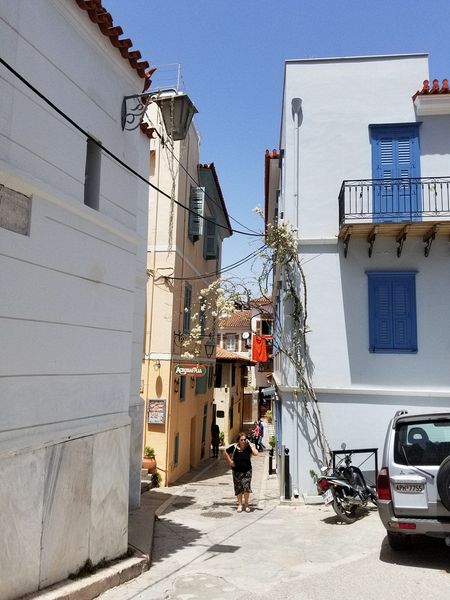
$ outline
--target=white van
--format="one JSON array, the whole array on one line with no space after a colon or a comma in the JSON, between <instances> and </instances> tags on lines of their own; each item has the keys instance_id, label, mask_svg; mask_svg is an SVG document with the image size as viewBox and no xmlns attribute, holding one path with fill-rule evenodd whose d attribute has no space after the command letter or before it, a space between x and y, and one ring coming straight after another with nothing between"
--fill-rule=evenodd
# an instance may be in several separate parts
<instances>
[{"instance_id":1,"label":"white van","mask_svg":"<svg viewBox=\"0 0 450 600\"><path fill-rule=\"evenodd\" d=\"M393 550L400 550L409 547L413 535L417 534L445 538L446 544L450 546L450 413L418 414L409 414L405 411L398 411L388 427L384 448L382 466L377 477L377 490L379 515L387 531L389 544Z\"/></svg>"}]
</instances>

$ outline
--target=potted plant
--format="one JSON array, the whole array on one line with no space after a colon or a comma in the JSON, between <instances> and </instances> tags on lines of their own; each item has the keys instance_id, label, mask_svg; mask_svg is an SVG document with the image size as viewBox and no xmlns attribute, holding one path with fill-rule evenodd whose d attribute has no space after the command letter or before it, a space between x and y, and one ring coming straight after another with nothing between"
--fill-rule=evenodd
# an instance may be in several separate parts
<instances>
[{"instance_id":1,"label":"potted plant","mask_svg":"<svg viewBox=\"0 0 450 600\"><path fill-rule=\"evenodd\" d=\"M160 487L161 482L162 478L160 473L158 472L156 472L152 474L151 481L151 488L155 488Z\"/></svg>"},{"instance_id":2,"label":"potted plant","mask_svg":"<svg viewBox=\"0 0 450 600\"><path fill-rule=\"evenodd\" d=\"M221 446L225 445L224 444L225 435L223 431L221 431L219 435L219 445Z\"/></svg>"},{"instance_id":3,"label":"potted plant","mask_svg":"<svg viewBox=\"0 0 450 600\"><path fill-rule=\"evenodd\" d=\"M156 473L156 463L155 452L152 447L147 446L144 450L144 457L142 461L142 468L147 469L149 473Z\"/></svg>"}]
</instances>

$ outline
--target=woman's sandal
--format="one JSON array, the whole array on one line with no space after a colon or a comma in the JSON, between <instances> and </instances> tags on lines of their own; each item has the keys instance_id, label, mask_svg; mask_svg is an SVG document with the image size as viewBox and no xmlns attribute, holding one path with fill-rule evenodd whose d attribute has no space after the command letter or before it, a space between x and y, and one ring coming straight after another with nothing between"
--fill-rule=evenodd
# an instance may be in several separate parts
<instances>
[{"instance_id":1,"label":"woman's sandal","mask_svg":"<svg viewBox=\"0 0 450 600\"><path fill-rule=\"evenodd\" d=\"M240 504L237 508L237 512L240 512L238 513L242 512L242 507Z\"/></svg>"},{"instance_id":2,"label":"woman's sandal","mask_svg":"<svg viewBox=\"0 0 450 600\"><path fill-rule=\"evenodd\" d=\"M245 512L249 513L250 512L252 511L250 509L247 505L245 508Z\"/></svg>"}]
</instances>

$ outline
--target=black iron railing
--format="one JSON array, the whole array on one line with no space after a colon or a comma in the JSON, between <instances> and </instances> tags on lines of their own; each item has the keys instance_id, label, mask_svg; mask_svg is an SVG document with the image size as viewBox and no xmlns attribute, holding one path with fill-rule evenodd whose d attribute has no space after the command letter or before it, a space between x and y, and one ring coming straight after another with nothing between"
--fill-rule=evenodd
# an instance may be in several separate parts
<instances>
[{"instance_id":1,"label":"black iron railing","mask_svg":"<svg viewBox=\"0 0 450 600\"><path fill-rule=\"evenodd\" d=\"M450 177L422 177L415 178L352 180L343 181L339 195L339 226L360 222L384 222L415 221L441 219L450 219Z\"/></svg>"}]
</instances>

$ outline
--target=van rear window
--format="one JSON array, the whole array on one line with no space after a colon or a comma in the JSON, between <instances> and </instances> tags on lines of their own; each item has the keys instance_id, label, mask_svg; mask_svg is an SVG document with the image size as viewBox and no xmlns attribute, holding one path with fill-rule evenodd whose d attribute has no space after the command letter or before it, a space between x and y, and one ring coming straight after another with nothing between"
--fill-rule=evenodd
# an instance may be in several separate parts
<instances>
[{"instance_id":1,"label":"van rear window","mask_svg":"<svg viewBox=\"0 0 450 600\"><path fill-rule=\"evenodd\" d=\"M439 466L444 459L450 455L450 419L439 419L435 421L409 422L398 423L396 429L394 451L394 459L396 463L406 465Z\"/></svg>"}]
</instances>

